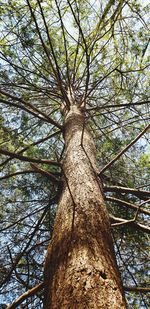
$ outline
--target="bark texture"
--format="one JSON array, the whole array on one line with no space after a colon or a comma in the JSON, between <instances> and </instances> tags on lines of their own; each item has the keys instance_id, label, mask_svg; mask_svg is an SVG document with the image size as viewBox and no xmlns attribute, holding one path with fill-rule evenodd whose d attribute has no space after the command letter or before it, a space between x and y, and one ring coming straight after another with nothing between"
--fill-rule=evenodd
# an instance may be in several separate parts
<instances>
[{"instance_id":1,"label":"bark texture","mask_svg":"<svg viewBox=\"0 0 150 309\"><path fill-rule=\"evenodd\" d=\"M84 130L83 140L82 135L84 123L84 117L78 107L73 105L65 118L64 130L65 146L65 151L63 160L64 186L56 217L53 235L51 242L48 249L45 266L45 309L57 309L61 308L66 309L85 308L122 309L127 308L123 293L122 285L116 264L113 248L109 220L103 197L100 181L97 176L96 157L96 153L94 143L92 137L86 128Z\"/></svg>"}]
</instances>

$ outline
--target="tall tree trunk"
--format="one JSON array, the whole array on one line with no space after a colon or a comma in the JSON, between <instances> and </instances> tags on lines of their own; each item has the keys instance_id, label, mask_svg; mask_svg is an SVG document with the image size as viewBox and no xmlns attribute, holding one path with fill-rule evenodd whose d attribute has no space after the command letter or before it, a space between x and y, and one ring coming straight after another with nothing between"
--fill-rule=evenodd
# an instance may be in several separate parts
<instances>
[{"instance_id":1,"label":"tall tree trunk","mask_svg":"<svg viewBox=\"0 0 150 309\"><path fill-rule=\"evenodd\" d=\"M104 203L100 180L97 178L96 153L94 143L89 131L85 127L83 135L84 120L84 116L77 106L73 105L65 118L64 130L65 146L65 151L62 164L64 175L64 186L56 217L53 235L51 242L48 249L45 267L45 303L44 308L48 309L61 308L66 309L77 308L87 308L120 309L127 308L120 278L116 264L111 236L110 225L107 211Z\"/></svg>"}]
</instances>

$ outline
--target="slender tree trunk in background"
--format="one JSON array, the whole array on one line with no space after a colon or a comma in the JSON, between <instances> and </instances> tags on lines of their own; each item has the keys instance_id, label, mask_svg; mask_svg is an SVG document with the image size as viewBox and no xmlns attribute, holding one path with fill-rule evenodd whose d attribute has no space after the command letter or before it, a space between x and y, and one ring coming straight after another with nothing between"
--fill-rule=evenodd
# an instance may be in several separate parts
<instances>
[{"instance_id":1,"label":"slender tree trunk in background","mask_svg":"<svg viewBox=\"0 0 150 309\"><path fill-rule=\"evenodd\" d=\"M45 309L56 308L68 309L79 308L87 308L120 309L127 308L123 292L120 276L116 264L111 236L110 225L107 211L103 199L100 181L97 176L96 157L96 153L94 143L92 137L86 128L84 130L83 141L83 145L81 145L84 117L79 109L74 104L65 118L64 132L65 144L65 151L63 160L64 182L64 186L56 218L52 240L48 249L45 267Z\"/></svg>"}]
</instances>

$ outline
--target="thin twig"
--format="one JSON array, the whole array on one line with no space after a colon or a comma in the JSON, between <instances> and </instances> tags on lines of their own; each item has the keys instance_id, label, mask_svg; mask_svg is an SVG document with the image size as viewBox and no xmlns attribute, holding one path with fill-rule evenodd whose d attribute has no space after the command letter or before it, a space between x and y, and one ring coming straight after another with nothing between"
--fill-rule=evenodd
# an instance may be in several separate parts
<instances>
[{"instance_id":1,"label":"thin twig","mask_svg":"<svg viewBox=\"0 0 150 309\"><path fill-rule=\"evenodd\" d=\"M140 132L141 133L137 135L139 136L135 136L137 137L133 140L123 149L115 156L113 160L112 160L107 164L102 169L99 174L100 175L106 170L112 166L112 164L118 160L132 145L139 140L142 135L145 135L143 134L147 132L146 131L150 128L150 124L149 124Z\"/></svg>"}]
</instances>

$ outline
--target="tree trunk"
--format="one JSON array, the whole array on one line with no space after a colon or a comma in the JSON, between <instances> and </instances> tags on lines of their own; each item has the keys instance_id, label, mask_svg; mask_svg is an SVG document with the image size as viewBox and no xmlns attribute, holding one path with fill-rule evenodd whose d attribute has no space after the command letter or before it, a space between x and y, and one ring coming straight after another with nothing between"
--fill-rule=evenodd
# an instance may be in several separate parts
<instances>
[{"instance_id":1,"label":"tree trunk","mask_svg":"<svg viewBox=\"0 0 150 309\"><path fill-rule=\"evenodd\" d=\"M64 186L59 205L56 217L53 235L51 242L48 249L45 267L45 303L44 308L49 309L60 308L64 309L87 308L120 309L127 308L124 296L120 276L116 264L112 241L108 214L104 203L100 180L97 178L96 153L94 143L92 137L85 127L83 135L84 117L80 109L73 105L65 118L64 128L65 150L62 166L64 174Z\"/></svg>"}]
</instances>

